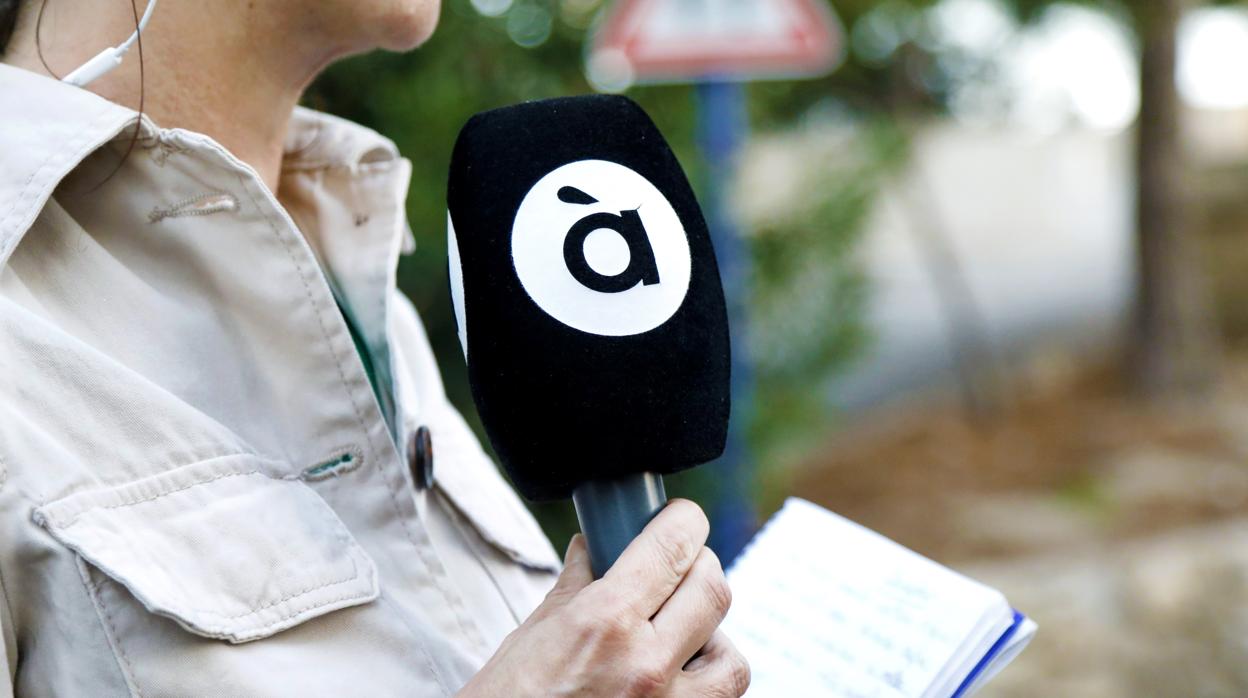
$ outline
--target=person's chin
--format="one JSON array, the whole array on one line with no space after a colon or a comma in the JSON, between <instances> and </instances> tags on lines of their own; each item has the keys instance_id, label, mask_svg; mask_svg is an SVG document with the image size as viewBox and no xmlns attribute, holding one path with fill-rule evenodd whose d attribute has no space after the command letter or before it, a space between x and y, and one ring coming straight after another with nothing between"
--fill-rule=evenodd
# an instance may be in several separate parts
<instances>
[{"instance_id":1,"label":"person's chin","mask_svg":"<svg viewBox=\"0 0 1248 698\"><path fill-rule=\"evenodd\" d=\"M383 33L379 47L387 50L400 52L415 49L427 41L432 35L437 24L440 11L440 0L403 0L384 18Z\"/></svg>"}]
</instances>

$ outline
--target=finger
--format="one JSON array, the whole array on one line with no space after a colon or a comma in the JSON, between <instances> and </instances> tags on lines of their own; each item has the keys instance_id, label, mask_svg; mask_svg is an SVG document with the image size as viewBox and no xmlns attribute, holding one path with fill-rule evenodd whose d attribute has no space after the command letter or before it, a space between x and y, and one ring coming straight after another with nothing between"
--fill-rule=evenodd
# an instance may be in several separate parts
<instances>
[{"instance_id":1,"label":"finger","mask_svg":"<svg viewBox=\"0 0 1248 698\"><path fill-rule=\"evenodd\" d=\"M638 537L631 542L603 578L605 585L622 593L629 606L642 618L649 619L667 600L685 576L704 545L709 531L709 525L705 515L697 505L687 500L674 499L655 516Z\"/></svg>"},{"instance_id":2,"label":"finger","mask_svg":"<svg viewBox=\"0 0 1248 698\"><path fill-rule=\"evenodd\" d=\"M692 660L674 680L672 695L705 698L738 698L746 692L750 683L750 670L748 662L722 631L716 631L699 656Z\"/></svg>"},{"instance_id":3,"label":"finger","mask_svg":"<svg viewBox=\"0 0 1248 698\"><path fill-rule=\"evenodd\" d=\"M735 645L722 630L716 629L710 638L701 649L681 670L686 673L697 673L702 671L719 658L727 653L736 652Z\"/></svg>"},{"instance_id":4,"label":"finger","mask_svg":"<svg viewBox=\"0 0 1248 698\"><path fill-rule=\"evenodd\" d=\"M583 588L593 581L593 576L586 543L584 536L578 533L571 540L565 553L564 566L554 586L547 594L543 602L532 615L539 616L563 605Z\"/></svg>"},{"instance_id":5,"label":"finger","mask_svg":"<svg viewBox=\"0 0 1248 698\"><path fill-rule=\"evenodd\" d=\"M709 641L728 611L731 601L731 593L718 558L709 548L703 548L686 576L652 621L657 635L671 652L669 659L673 667L681 667Z\"/></svg>"}]
</instances>

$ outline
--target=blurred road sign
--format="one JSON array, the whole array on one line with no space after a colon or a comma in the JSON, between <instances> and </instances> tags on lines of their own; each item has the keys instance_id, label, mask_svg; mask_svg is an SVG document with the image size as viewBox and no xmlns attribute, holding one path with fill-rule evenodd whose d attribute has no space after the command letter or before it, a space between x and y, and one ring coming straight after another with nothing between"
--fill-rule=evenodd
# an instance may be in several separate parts
<instances>
[{"instance_id":1,"label":"blurred road sign","mask_svg":"<svg viewBox=\"0 0 1248 698\"><path fill-rule=\"evenodd\" d=\"M600 89L621 90L636 82L694 82L709 78L737 80L813 77L825 74L837 66L844 56L843 31L826 0L618 0L591 44L587 67L590 78Z\"/></svg>"}]
</instances>

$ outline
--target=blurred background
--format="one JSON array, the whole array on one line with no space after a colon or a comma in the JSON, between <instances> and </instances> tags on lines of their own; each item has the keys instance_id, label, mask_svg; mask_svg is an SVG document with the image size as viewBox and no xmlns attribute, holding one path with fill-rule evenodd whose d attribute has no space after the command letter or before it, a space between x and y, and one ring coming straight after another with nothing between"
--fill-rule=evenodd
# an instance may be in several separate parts
<instances>
[{"instance_id":1,"label":"blurred background","mask_svg":"<svg viewBox=\"0 0 1248 698\"><path fill-rule=\"evenodd\" d=\"M817 79L750 81L725 104L703 85L635 85L585 76L586 52L611 0L443 0L441 26L426 47L407 55L372 54L336 66L308 92L308 104L372 126L394 140L415 165L408 212L420 248L400 268L401 285L422 312L452 399L474 419L447 293L444 177L459 126L476 111L529 99L612 89L638 99L666 134L711 213L721 252L731 254L728 295L738 300L733 447L725 460L670 479L669 494L694 498L712 513L716 548L728 560L787 495L808 498L1002 590L1042 626L1034 644L983 693L992 696L1248 696L1248 155L1248 5L1173 0L1067 3L1036 0L831 0L844 57L836 71ZM534 507L557 548L577 529L570 503ZM716 162L714 109L732 109L741 146Z\"/></svg>"}]
</instances>

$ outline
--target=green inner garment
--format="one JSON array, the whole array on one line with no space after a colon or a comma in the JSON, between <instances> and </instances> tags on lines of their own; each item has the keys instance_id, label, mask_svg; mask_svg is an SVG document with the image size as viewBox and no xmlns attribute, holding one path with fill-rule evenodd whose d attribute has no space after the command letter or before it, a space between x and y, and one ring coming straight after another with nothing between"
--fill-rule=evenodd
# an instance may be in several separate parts
<instances>
[{"instance_id":1,"label":"green inner garment","mask_svg":"<svg viewBox=\"0 0 1248 698\"><path fill-rule=\"evenodd\" d=\"M375 396L392 439L397 442L396 418L393 391L393 382L387 353L375 351L366 341L343 293L333 276L327 273L326 278L339 309L342 314Z\"/></svg>"}]
</instances>

